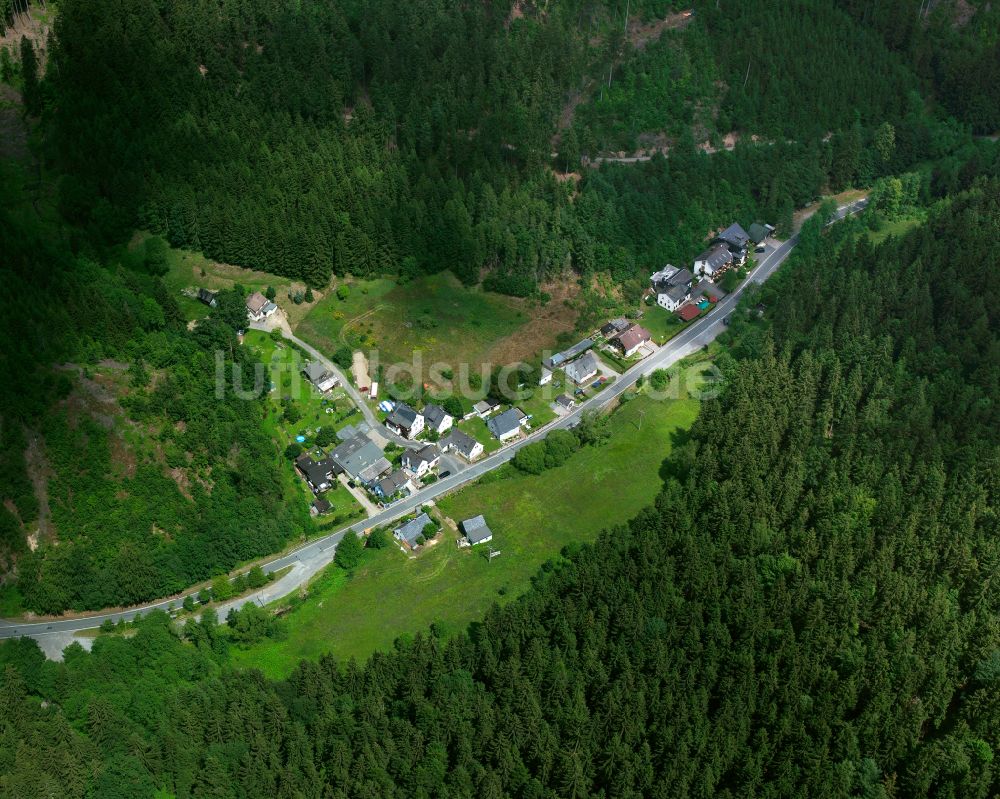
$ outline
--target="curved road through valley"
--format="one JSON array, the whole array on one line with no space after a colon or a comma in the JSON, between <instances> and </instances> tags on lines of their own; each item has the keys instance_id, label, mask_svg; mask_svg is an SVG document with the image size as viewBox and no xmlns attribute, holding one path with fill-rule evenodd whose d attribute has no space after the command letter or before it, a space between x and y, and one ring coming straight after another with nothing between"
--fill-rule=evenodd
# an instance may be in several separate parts
<instances>
[{"instance_id":1,"label":"curved road through valley","mask_svg":"<svg viewBox=\"0 0 1000 799\"><path fill-rule=\"evenodd\" d=\"M640 375L647 375L655 370L668 367L712 342L726 327L723 320L734 310L747 285L763 283L774 273L799 241L796 235L776 247L772 247L739 288L719 302L712 313L695 321L646 359L635 365L604 390L579 405L569 413L532 432L520 440L423 489L377 514L336 532L311 541L262 565L265 572L275 572L291 567L288 572L261 590L217 607L219 617L224 619L230 609L251 602L262 605L287 595L305 584L316 574L332 562L336 547L348 528L358 532L387 524L409 513L423 504L470 482L509 461L521 447L541 439L551 430L568 428L576 424L584 413L596 410L608 404L634 385ZM130 620L149 611L179 608L185 594L127 609L77 617L35 621L0 620L0 639L27 636L43 642L49 637L57 638L63 646L72 642L72 633L98 627L106 620ZM863 209L868 200L862 199L839 208L831 224ZM313 351L316 356L331 366L326 358ZM53 647L43 647L52 655Z\"/></svg>"}]
</instances>

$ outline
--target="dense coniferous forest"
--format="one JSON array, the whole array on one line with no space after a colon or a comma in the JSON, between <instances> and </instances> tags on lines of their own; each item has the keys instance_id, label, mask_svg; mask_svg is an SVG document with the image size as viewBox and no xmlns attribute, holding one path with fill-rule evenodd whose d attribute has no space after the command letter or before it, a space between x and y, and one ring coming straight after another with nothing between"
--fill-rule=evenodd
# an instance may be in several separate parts
<instances>
[{"instance_id":1,"label":"dense coniferous forest","mask_svg":"<svg viewBox=\"0 0 1000 799\"><path fill-rule=\"evenodd\" d=\"M49 154L62 172L59 206L68 219L106 242L120 241L139 225L213 258L325 285L332 273L365 276L450 269L465 282L523 296L566 270L636 274L664 258L690 258L710 228L729 216L790 220L791 209L830 181L840 187L936 158L963 134L923 101L909 53L896 52L865 19L818 0L697 4L693 23L641 54L623 32L624 4L613 2L486 3L454 6L433 1L277 4L260 0L223 3L132 2L125 8L76 0L62 0L45 80L35 97L51 143ZM660 122L671 136L671 173L686 191L656 198L665 213L638 215L625 194L607 191L607 182L636 181L587 170L580 180L559 180L555 172L576 170L581 159L621 142L608 117L628 119L627 139ZM712 168L689 156L698 126L704 135L755 134L792 152L760 153L747 146ZM593 234L592 219L616 220L628 214L641 242L619 234L613 246ZM628 3L631 22L649 24L683 5L649 0ZM685 232L659 224L693 208L705 213ZM556 122L580 93L579 118L555 138Z\"/></svg>"},{"instance_id":2,"label":"dense coniferous forest","mask_svg":"<svg viewBox=\"0 0 1000 799\"><path fill-rule=\"evenodd\" d=\"M531 592L446 642L424 634L361 663L304 662L284 684L226 670L226 643L211 615L176 634L162 614L148 618L134 638L100 637L89 656L73 646L62 664L44 662L32 641L0 646L0 790L7 795L234 797L333 796L987 797L996 794L997 681L1000 677L999 594L991 581L1000 559L996 514L1000 380L996 285L967 266L1000 237L1000 180L958 175L967 188L937 204L924 226L874 248L857 222L822 231L820 219L806 226L794 262L735 315L722 396L706 402L689 438L664 465L665 486L654 507L591 546L568 552L538 575Z\"/></svg>"},{"instance_id":3,"label":"dense coniferous forest","mask_svg":"<svg viewBox=\"0 0 1000 799\"><path fill-rule=\"evenodd\" d=\"M10 296L24 299L17 313L5 314L0 324L3 349L0 361L7 378L0 387L0 466L5 504L0 505L0 560L8 571L12 557L17 559L18 586L27 609L49 613L130 604L166 596L251 558L273 552L302 532L308 522L304 507L285 498L277 445L263 429L264 403L238 399L231 391L216 397L214 353L224 353L250 374L254 372L246 350L237 344L233 322L221 310L189 333L173 298L141 258L130 259L129 266L100 267L85 255L74 255L59 229L35 220L29 204L13 202L0 208L0 248L5 253L1 273ZM41 455L47 465L48 520L59 536L44 536L35 550L28 547L25 533L39 518L41 509L26 467L29 438L42 440ZM129 390L116 414L109 414L107 404L89 408L89 392L102 390L87 377L87 367L107 360L127 368ZM146 448L131 447L113 428L118 415L127 432L146 430ZM235 298L237 324L245 318L242 299ZM126 454L135 461L121 470ZM17 195L13 178L5 184ZM180 487L189 478L187 494Z\"/></svg>"}]
</instances>

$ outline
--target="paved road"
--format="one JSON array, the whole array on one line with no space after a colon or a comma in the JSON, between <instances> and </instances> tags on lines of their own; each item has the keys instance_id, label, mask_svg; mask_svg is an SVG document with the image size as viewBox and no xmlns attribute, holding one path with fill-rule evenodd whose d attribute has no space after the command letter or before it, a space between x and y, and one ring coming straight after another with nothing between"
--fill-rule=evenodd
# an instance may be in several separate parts
<instances>
[{"instance_id":1,"label":"paved road","mask_svg":"<svg viewBox=\"0 0 1000 799\"><path fill-rule=\"evenodd\" d=\"M233 601L220 608L220 617L224 618L229 609L250 602L262 604L288 594L305 583L332 561L336 547L348 528L358 532L390 523L423 504L455 489L508 462L521 447L541 439L552 429L564 429L576 425L583 413L596 410L608 404L634 385L638 378L660 368L666 368L707 345L726 329L724 320L735 308L740 296L749 284L765 282L787 257L798 241L797 235L771 249L739 288L718 303L714 311L691 324L652 355L629 370L607 388L579 405L572 411L514 443L473 464L459 472L425 487L416 494L350 527L314 540L263 565L266 573L291 567L291 571L259 592ZM179 607L183 597L177 597L126 610L107 612L74 619L62 619L29 623L0 620L0 638L27 636L42 640L47 636L61 636L69 643L73 632L97 627L105 620L129 620L140 614L170 606ZM863 209L867 201L863 199L840 208L834 221Z\"/></svg>"}]
</instances>

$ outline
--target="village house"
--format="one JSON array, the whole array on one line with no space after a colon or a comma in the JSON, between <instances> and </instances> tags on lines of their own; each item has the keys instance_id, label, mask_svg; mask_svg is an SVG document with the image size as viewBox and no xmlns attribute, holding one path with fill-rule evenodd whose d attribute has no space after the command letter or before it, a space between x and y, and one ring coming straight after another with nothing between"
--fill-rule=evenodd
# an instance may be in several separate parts
<instances>
[{"instance_id":1,"label":"village house","mask_svg":"<svg viewBox=\"0 0 1000 799\"><path fill-rule=\"evenodd\" d=\"M385 420L386 427L392 431L408 439L415 439L424 430L424 416L406 403L398 402Z\"/></svg>"},{"instance_id":2,"label":"village house","mask_svg":"<svg viewBox=\"0 0 1000 799\"><path fill-rule=\"evenodd\" d=\"M615 338L629 328L631 324L627 319L620 317L610 321L600 328L600 335L609 341Z\"/></svg>"},{"instance_id":3,"label":"village house","mask_svg":"<svg viewBox=\"0 0 1000 799\"><path fill-rule=\"evenodd\" d=\"M555 398L555 404L564 411L568 412L574 408L576 404L572 398L565 394L561 394Z\"/></svg>"},{"instance_id":4,"label":"village house","mask_svg":"<svg viewBox=\"0 0 1000 799\"><path fill-rule=\"evenodd\" d=\"M710 279L733 263L734 258L733 254L724 243L717 243L697 256L694 261L694 273L700 277Z\"/></svg>"},{"instance_id":5,"label":"village house","mask_svg":"<svg viewBox=\"0 0 1000 799\"><path fill-rule=\"evenodd\" d=\"M259 292L254 292L247 297L245 301L249 320L254 322L258 322L262 321L277 311L276 304L268 300L264 295Z\"/></svg>"},{"instance_id":6,"label":"village house","mask_svg":"<svg viewBox=\"0 0 1000 799\"><path fill-rule=\"evenodd\" d=\"M425 424L425 429L440 435L445 433L453 426L454 418L438 405L429 403L424 406L423 413Z\"/></svg>"},{"instance_id":7,"label":"village house","mask_svg":"<svg viewBox=\"0 0 1000 799\"><path fill-rule=\"evenodd\" d=\"M217 292L212 291L204 288L198 288L197 298L203 303L214 308L217 304Z\"/></svg>"},{"instance_id":8,"label":"village house","mask_svg":"<svg viewBox=\"0 0 1000 799\"><path fill-rule=\"evenodd\" d=\"M339 385L339 379L317 361L311 361L301 370L306 377L319 391L324 393Z\"/></svg>"},{"instance_id":9,"label":"village house","mask_svg":"<svg viewBox=\"0 0 1000 799\"><path fill-rule=\"evenodd\" d=\"M630 357L634 354L645 344L651 341L651 334L644 328L638 325L633 324L618 336L614 343L626 358Z\"/></svg>"},{"instance_id":10,"label":"village house","mask_svg":"<svg viewBox=\"0 0 1000 799\"><path fill-rule=\"evenodd\" d=\"M397 470L373 484L372 492L385 501L399 494L407 496L413 493L416 489L409 476L402 470Z\"/></svg>"},{"instance_id":11,"label":"village house","mask_svg":"<svg viewBox=\"0 0 1000 799\"><path fill-rule=\"evenodd\" d=\"M391 470L392 466L379 447L365 436L357 436L342 443L330 453L330 459L333 463L336 472L345 474L348 478L368 487Z\"/></svg>"},{"instance_id":12,"label":"village house","mask_svg":"<svg viewBox=\"0 0 1000 799\"><path fill-rule=\"evenodd\" d=\"M772 225L757 223L753 223L748 232L750 240L757 244L761 244L774 233L775 229Z\"/></svg>"},{"instance_id":13,"label":"village house","mask_svg":"<svg viewBox=\"0 0 1000 799\"><path fill-rule=\"evenodd\" d=\"M461 522L462 530L469 545L473 546L493 540L493 534L486 522L483 514Z\"/></svg>"},{"instance_id":14,"label":"village house","mask_svg":"<svg viewBox=\"0 0 1000 799\"><path fill-rule=\"evenodd\" d=\"M732 263L737 266L745 265L748 255L748 249L751 237L738 223L734 223L718 234L713 240L713 245L722 245L729 251L732 257Z\"/></svg>"},{"instance_id":15,"label":"village house","mask_svg":"<svg viewBox=\"0 0 1000 799\"><path fill-rule=\"evenodd\" d=\"M416 450L408 449L402 455L402 466L411 476L419 479L436 467L440 461L441 451L438 446L430 443Z\"/></svg>"},{"instance_id":16,"label":"village house","mask_svg":"<svg viewBox=\"0 0 1000 799\"><path fill-rule=\"evenodd\" d=\"M599 371L599 364L597 358L593 352L589 352L581 358L569 364L565 369L565 373L568 379L579 385L583 385L595 377Z\"/></svg>"},{"instance_id":17,"label":"village house","mask_svg":"<svg viewBox=\"0 0 1000 799\"><path fill-rule=\"evenodd\" d=\"M591 348L594 344L593 340L589 338L585 338L568 349L561 351L542 361L542 366L550 370L560 368L565 364L582 354Z\"/></svg>"},{"instance_id":18,"label":"village house","mask_svg":"<svg viewBox=\"0 0 1000 799\"><path fill-rule=\"evenodd\" d=\"M454 451L470 462L481 456L484 451L483 445L475 439L462 431L453 428L446 437L439 442L442 452Z\"/></svg>"},{"instance_id":19,"label":"village house","mask_svg":"<svg viewBox=\"0 0 1000 799\"><path fill-rule=\"evenodd\" d=\"M328 500L320 498L316 498L310 506L310 515L315 516L322 515L327 513L331 510L332 505Z\"/></svg>"},{"instance_id":20,"label":"village house","mask_svg":"<svg viewBox=\"0 0 1000 799\"><path fill-rule=\"evenodd\" d=\"M500 403L496 400L490 397L487 397L473 405L473 411L474 415L478 416L484 420L499 408Z\"/></svg>"},{"instance_id":21,"label":"village house","mask_svg":"<svg viewBox=\"0 0 1000 799\"><path fill-rule=\"evenodd\" d=\"M394 530L393 534L397 539L406 543L412 548L418 545L417 539L424 535L424 531L427 526L433 523L431 519L427 514L422 512L414 519L401 525Z\"/></svg>"},{"instance_id":22,"label":"village house","mask_svg":"<svg viewBox=\"0 0 1000 799\"><path fill-rule=\"evenodd\" d=\"M545 385L551 382L553 378L553 371L547 367L542 366L540 372L539 386Z\"/></svg>"},{"instance_id":23,"label":"village house","mask_svg":"<svg viewBox=\"0 0 1000 799\"><path fill-rule=\"evenodd\" d=\"M519 408L511 408L498 415L487 420L487 426L492 435L500 441L505 442L519 436L521 425L527 420L525 415Z\"/></svg>"},{"instance_id":24,"label":"village house","mask_svg":"<svg viewBox=\"0 0 1000 799\"><path fill-rule=\"evenodd\" d=\"M307 482L313 492L318 494L332 487L334 464L329 458L323 458L317 461L308 454L302 454L296 460L296 466Z\"/></svg>"},{"instance_id":25,"label":"village house","mask_svg":"<svg viewBox=\"0 0 1000 799\"><path fill-rule=\"evenodd\" d=\"M667 311L674 311L690 298L690 287L693 277L691 271L685 268L678 268L668 264L661 270L651 275L650 279L657 303Z\"/></svg>"}]
</instances>

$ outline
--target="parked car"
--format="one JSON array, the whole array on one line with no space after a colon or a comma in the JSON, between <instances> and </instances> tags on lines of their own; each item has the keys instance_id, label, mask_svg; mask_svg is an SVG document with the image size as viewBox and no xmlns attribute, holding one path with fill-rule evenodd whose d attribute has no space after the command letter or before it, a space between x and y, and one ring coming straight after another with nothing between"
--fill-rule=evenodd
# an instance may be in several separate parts
<instances>
[{"instance_id":1,"label":"parked car","mask_svg":"<svg viewBox=\"0 0 1000 799\"><path fill-rule=\"evenodd\" d=\"M766 251L766 247L764 245L760 245L755 248L755 252L758 253L762 253Z\"/></svg>"}]
</instances>

